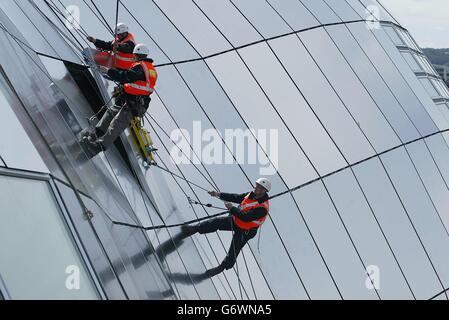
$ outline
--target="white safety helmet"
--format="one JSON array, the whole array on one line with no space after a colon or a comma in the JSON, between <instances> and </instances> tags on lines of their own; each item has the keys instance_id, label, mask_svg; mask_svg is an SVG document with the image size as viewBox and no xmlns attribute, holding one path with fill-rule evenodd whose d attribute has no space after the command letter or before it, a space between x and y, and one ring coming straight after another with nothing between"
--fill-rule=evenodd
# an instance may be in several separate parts
<instances>
[{"instance_id":1,"label":"white safety helmet","mask_svg":"<svg viewBox=\"0 0 449 320\"><path fill-rule=\"evenodd\" d=\"M271 188L271 183L268 179L264 178L260 178L256 181L257 182L255 183L260 185L268 191L266 192L270 192Z\"/></svg>"},{"instance_id":2,"label":"white safety helmet","mask_svg":"<svg viewBox=\"0 0 449 320\"><path fill-rule=\"evenodd\" d=\"M134 49L133 52L133 54L148 55L149 55L149 51L148 47L144 44L137 44Z\"/></svg>"},{"instance_id":3,"label":"white safety helmet","mask_svg":"<svg viewBox=\"0 0 449 320\"><path fill-rule=\"evenodd\" d=\"M118 23L116 29L117 34L120 35L120 34L127 33L129 30L128 26L126 24L122 23Z\"/></svg>"}]
</instances>

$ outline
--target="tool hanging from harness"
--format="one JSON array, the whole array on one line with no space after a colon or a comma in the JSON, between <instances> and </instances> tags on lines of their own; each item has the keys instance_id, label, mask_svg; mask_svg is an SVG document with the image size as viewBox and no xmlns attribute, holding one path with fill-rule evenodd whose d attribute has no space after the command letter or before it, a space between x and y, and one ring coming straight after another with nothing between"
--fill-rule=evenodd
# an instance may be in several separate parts
<instances>
[{"instance_id":1,"label":"tool hanging from harness","mask_svg":"<svg viewBox=\"0 0 449 320\"><path fill-rule=\"evenodd\" d=\"M143 127L142 123L142 119L139 117L134 117L129 128L128 128L132 142L134 147L138 152L142 160L142 165L146 168L152 165L156 165L156 163L153 156L153 152L159 151L155 148L154 148L152 139L148 131Z\"/></svg>"},{"instance_id":2,"label":"tool hanging from harness","mask_svg":"<svg viewBox=\"0 0 449 320\"><path fill-rule=\"evenodd\" d=\"M254 209L262 207L267 210L267 215L261 218L248 222L246 222L235 216L233 216L233 220L238 227L244 230L250 230L254 228L259 228L263 224L267 217L269 212L269 201L267 200L261 203L256 199L249 199L250 193L245 196L244 200L240 203L239 208L242 212L246 213Z\"/></svg>"}]
</instances>

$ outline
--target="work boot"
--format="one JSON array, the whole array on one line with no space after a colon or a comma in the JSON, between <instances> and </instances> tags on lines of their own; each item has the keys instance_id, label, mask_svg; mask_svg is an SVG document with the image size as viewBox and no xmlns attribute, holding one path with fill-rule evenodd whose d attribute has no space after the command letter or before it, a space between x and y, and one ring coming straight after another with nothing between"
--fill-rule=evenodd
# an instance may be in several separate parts
<instances>
[{"instance_id":1,"label":"work boot","mask_svg":"<svg viewBox=\"0 0 449 320\"><path fill-rule=\"evenodd\" d=\"M188 225L184 225L182 226L181 227L181 233L182 237L187 237L191 236L196 233L198 232L197 227L195 226Z\"/></svg>"},{"instance_id":2,"label":"work boot","mask_svg":"<svg viewBox=\"0 0 449 320\"><path fill-rule=\"evenodd\" d=\"M220 265L220 266L213 268L207 270L206 272L206 276L210 278L211 277L213 277L219 274L224 271L224 267Z\"/></svg>"}]
</instances>

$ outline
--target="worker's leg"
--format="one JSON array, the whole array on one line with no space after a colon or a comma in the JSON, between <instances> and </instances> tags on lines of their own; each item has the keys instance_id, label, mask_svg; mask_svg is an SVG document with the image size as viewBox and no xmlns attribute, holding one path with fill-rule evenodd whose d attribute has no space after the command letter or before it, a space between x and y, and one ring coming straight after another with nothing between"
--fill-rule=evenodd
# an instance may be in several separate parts
<instances>
[{"instance_id":1,"label":"worker's leg","mask_svg":"<svg viewBox=\"0 0 449 320\"><path fill-rule=\"evenodd\" d=\"M229 250L227 255L221 264L221 268L222 267L227 270L233 267L240 252L247 242L254 237L258 233L255 229L247 231L239 229L235 229Z\"/></svg>"},{"instance_id":2,"label":"worker's leg","mask_svg":"<svg viewBox=\"0 0 449 320\"><path fill-rule=\"evenodd\" d=\"M193 227L197 230L194 230L201 234L205 234L215 232L219 230L226 231L231 231L233 227L232 224L233 224L232 217L228 216L229 217L223 217L211 219L206 221L202 222L196 226Z\"/></svg>"},{"instance_id":3,"label":"worker's leg","mask_svg":"<svg viewBox=\"0 0 449 320\"><path fill-rule=\"evenodd\" d=\"M120 135L130 124L133 116L132 113L128 107L123 107L113 118L108 127L104 135L98 140L102 145L104 149L109 148L112 144Z\"/></svg>"},{"instance_id":4,"label":"worker's leg","mask_svg":"<svg viewBox=\"0 0 449 320\"><path fill-rule=\"evenodd\" d=\"M106 111L100 120L97 124L95 128L97 135L100 133L101 135L105 134L115 116L117 115L121 108L118 106L113 105L115 106L109 107L106 110Z\"/></svg>"}]
</instances>

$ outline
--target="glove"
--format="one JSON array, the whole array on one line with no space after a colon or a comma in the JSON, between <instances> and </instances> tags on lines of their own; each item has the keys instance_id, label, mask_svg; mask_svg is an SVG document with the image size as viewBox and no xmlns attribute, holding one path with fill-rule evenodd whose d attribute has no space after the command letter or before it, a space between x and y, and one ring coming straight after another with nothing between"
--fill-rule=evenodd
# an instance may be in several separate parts
<instances>
[{"instance_id":1,"label":"glove","mask_svg":"<svg viewBox=\"0 0 449 320\"><path fill-rule=\"evenodd\" d=\"M210 191L208 192L210 196L215 197L219 197L220 193L216 191Z\"/></svg>"},{"instance_id":2,"label":"glove","mask_svg":"<svg viewBox=\"0 0 449 320\"><path fill-rule=\"evenodd\" d=\"M224 205L225 203L225 207L229 210L230 210L235 206L233 204L229 202L225 202Z\"/></svg>"}]
</instances>

